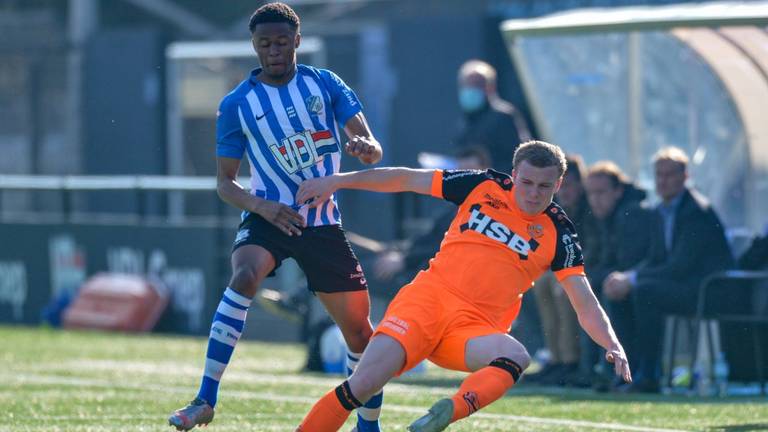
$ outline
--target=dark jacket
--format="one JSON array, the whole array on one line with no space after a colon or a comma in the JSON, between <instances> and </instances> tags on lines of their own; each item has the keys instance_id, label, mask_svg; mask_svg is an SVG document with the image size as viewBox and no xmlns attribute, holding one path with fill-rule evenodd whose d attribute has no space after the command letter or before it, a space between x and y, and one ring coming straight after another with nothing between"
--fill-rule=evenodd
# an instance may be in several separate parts
<instances>
[{"instance_id":1,"label":"dark jacket","mask_svg":"<svg viewBox=\"0 0 768 432\"><path fill-rule=\"evenodd\" d=\"M463 124L455 139L455 146L459 149L476 146L484 148L489 152L493 169L507 174L511 172L513 154L521 142L532 138L523 115L510 104L501 100L496 100L478 112L467 115Z\"/></svg>"},{"instance_id":2,"label":"dark jacket","mask_svg":"<svg viewBox=\"0 0 768 432\"><path fill-rule=\"evenodd\" d=\"M598 248L599 244L597 237L598 233L596 225L597 223L593 215L585 194L584 193L574 207L562 206L565 212L574 225L582 252L586 267L599 252Z\"/></svg>"},{"instance_id":3,"label":"dark jacket","mask_svg":"<svg viewBox=\"0 0 768 432\"><path fill-rule=\"evenodd\" d=\"M760 236L754 238L750 246L738 259L738 268L746 270L763 270L768 269L768 235Z\"/></svg>"},{"instance_id":4,"label":"dark jacket","mask_svg":"<svg viewBox=\"0 0 768 432\"><path fill-rule=\"evenodd\" d=\"M662 219L657 207L655 214L655 222L650 234L651 244L649 257L636 267L637 273L637 282L641 283L645 280L663 280L677 282L693 293L704 277L713 272L733 268L734 262L726 239L724 227L716 213L706 198L694 190L686 189L679 204L673 226L672 244L669 253L665 246Z\"/></svg>"},{"instance_id":5,"label":"dark jacket","mask_svg":"<svg viewBox=\"0 0 768 432\"><path fill-rule=\"evenodd\" d=\"M605 218L596 222L597 231L598 255L587 266L587 273L596 291L601 291L602 284L607 275L614 271L627 271L648 257L651 241L648 233L655 221L652 209L642 205L647 193L631 184L625 184L623 193L616 205L612 213Z\"/></svg>"}]
</instances>

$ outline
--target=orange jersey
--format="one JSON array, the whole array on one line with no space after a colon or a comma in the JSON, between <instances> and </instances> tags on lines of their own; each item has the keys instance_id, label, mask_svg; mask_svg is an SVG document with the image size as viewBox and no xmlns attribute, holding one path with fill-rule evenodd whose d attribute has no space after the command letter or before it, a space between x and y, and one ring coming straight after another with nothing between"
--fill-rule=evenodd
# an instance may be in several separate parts
<instances>
[{"instance_id":1,"label":"orange jersey","mask_svg":"<svg viewBox=\"0 0 768 432\"><path fill-rule=\"evenodd\" d=\"M436 284L473 306L495 329L508 330L518 313L522 296L547 269L551 269L560 281L570 275L584 275L583 261L576 230L560 206L553 203L543 212L533 216L523 213L517 205L514 196L514 186L510 176L495 171L460 170L456 171L436 171L431 188L432 195L453 202L460 207L443 240L439 251L431 261L428 269L418 274L413 283L426 282Z\"/></svg>"}]
</instances>

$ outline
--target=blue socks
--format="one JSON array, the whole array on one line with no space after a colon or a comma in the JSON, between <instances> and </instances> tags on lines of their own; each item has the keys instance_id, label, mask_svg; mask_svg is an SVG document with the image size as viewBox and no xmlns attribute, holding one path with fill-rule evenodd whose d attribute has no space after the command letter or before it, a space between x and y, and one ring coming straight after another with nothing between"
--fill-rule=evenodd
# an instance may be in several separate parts
<instances>
[{"instance_id":1,"label":"blue socks","mask_svg":"<svg viewBox=\"0 0 768 432\"><path fill-rule=\"evenodd\" d=\"M383 401L383 390L377 393L367 402L361 407L357 409L358 417L357 428L357 432L380 432L379 418ZM347 376L350 376L356 368L362 354L348 352L346 364Z\"/></svg>"},{"instance_id":2,"label":"blue socks","mask_svg":"<svg viewBox=\"0 0 768 432\"><path fill-rule=\"evenodd\" d=\"M197 398L203 399L215 408L217 400L219 382L229 362L235 347L242 333L248 309L253 299L243 296L230 288L227 288L213 318L207 351L204 374Z\"/></svg>"}]
</instances>

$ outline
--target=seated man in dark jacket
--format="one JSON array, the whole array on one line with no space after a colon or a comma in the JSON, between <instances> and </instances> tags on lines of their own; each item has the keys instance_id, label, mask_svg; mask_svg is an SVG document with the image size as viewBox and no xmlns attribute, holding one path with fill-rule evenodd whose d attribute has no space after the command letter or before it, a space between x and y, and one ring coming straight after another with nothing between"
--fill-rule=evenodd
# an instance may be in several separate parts
<instances>
[{"instance_id":1,"label":"seated man in dark jacket","mask_svg":"<svg viewBox=\"0 0 768 432\"><path fill-rule=\"evenodd\" d=\"M661 339L665 315L672 313L690 314L694 312L698 287L703 279L710 273L732 267L733 261L722 223L712 207L701 194L685 185L688 175L688 157L681 149L670 147L659 150L654 157L656 191L662 202L656 207L657 221L653 229L646 233L651 239L650 256L631 271L610 273L603 284L605 296L614 301L630 298L634 306L635 324L639 328L636 351L637 373L635 381L626 390L634 392L658 392L658 383L661 373Z\"/></svg>"},{"instance_id":2,"label":"seated man in dark jacket","mask_svg":"<svg viewBox=\"0 0 768 432\"><path fill-rule=\"evenodd\" d=\"M591 285L601 288L607 276L613 272L630 270L648 256L650 241L648 234L654 220L652 210L642 205L647 193L634 185L614 162L602 161L594 164L588 171L585 182L585 187L592 212L596 220L597 240L600 245L595 256L587 263ZM636 332L632 302L627 298L614 300L603 295L601 300L614 325L617 335L623 341L628 358L634 359L636 355Z\"/></svg>"}]
</instances>

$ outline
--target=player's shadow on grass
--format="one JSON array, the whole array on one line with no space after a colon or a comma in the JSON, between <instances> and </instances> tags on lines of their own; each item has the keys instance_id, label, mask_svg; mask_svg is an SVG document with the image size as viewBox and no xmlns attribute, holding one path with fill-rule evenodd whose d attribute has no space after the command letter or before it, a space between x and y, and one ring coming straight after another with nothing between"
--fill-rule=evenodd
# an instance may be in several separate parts
<instances>
[{"instance_id":1,"label":"player's shadow on grass","mask_svg":"<svg viewBox=\"0 0 768 432\"><path fill-rule=\"evenodd\" d=\"M708 430L714 430L728 432L735 432L758 431L768 431L768 423L757 423L755 424L729 425L723 425L710 427Z\"/></svg>"}]
</instances>

